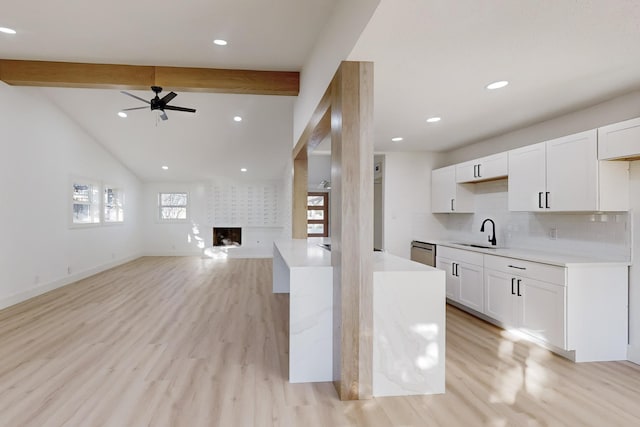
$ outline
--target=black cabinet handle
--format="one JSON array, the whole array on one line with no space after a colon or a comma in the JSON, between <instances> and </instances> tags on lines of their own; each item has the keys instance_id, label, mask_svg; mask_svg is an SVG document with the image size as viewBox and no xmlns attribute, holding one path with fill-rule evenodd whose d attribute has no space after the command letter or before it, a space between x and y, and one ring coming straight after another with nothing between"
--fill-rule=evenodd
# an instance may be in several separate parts
<instances>
[{"instance_id":1,"label":"black cabinet handle","mask_svg":"<svg viewBox=\"0 0 640 427\"><path fill-rule=\"evenodd\" d=\"M511 294L514 295L515 295L514 286L515 283L514 283L516 279L514 278L512 278L511 281Z\"/></svg>"},{"instance_id":2,"label":"black cabinet handle","mask_svg":"<svg viewBox=\"0 0 640 427\"><path fill-rule=\"evenodd\" d=\"M474 178L478 177L477 176L477 165L474 165Z\"/></svg>"},{"instance_id":3,"label":"black cabinet handle","mask_svg":"<svg viewBox=\"0 0 640 427\"><path fill-rule=\"evenodd\" d=\"M453 276L458 277L457 268L458 264L457 263L453 263L452 266Z\"/></svg>"},{"instance_id":4,"label":"black cabinet handle","mask_svg":"<svg viewBox=\"0 0 640 427\"><path fill-rule=\"evenodd\" d=\"M548 210L550 208L549 201L549 196L550 192L546 192L545 195L545 206Z\"/></svg>"},{"instance_id":5,"label":"black cabinet handle","mask_svg":"<svg viewBox=\"0 0 640 427\"><path fill-rule=\"evenodd\" d=\"M537 194L539 195L538 198L538 203L539 201L538 205L541 210L543 208L542 201L542 194L544 193L540 192Z\"/></svg>"},{"instance_id":6,"label":"black cabinet handle","mask_svg":"<svg viewBox=\"0 0 640 427\"><path fill-rule=\"evenodd\" d=\"M520 287L521 279L518 279L517 282L517 296L522 296L520 292Z\"/></svg>"},{"instance_id":7,"label":"black cabinet handle","mask_svg":"<svg viewBox=\"0 0 640 427\"><path fill-rule=\"evenodd\" d=\"M451 199L451 211L454 211L454 199Z\"/></svg>"},{"instance_id":8,"label":"black cabinet handle","mask_svg":"<svg viewBox=\"0 0 640 427\"><path fill-rule=\"evenodd\" d=\"M481 176L481 169L480 171L481 164L478 164L477 166L478 174L479 179Z\"/></svg>"},{"instance_id":9,"label":"black cabinet handle","mask_svg":"<svg viewBox=\"0 0 640 427\"><path fill-rule=\"evenodd\" d=\"M520 267L512 265L508 265L508 267L517 269L522 270L526 270L526 267Z\"/></svg>"}]
</instances>

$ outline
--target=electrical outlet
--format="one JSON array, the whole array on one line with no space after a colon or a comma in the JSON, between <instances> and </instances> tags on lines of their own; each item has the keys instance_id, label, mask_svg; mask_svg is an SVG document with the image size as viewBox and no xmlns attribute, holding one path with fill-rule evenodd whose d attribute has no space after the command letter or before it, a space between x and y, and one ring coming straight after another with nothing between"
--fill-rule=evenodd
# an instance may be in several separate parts
<instances>
[{"instance_id":1,"label":"electrical outlet","mask_svg":"<svg viewBox=\"0 0 640 427\"><path fill-rule=\"evenodd\" d=\"M554 227L549 229L549 238L552 240L556 240L558 236L557 233L557 228Z\"/></svg>"},{"instance_id":2,"label":"electrical outlet","mask_svg":"<svg viewBox=\"0 0 640 427\"><path fill-rule=\"evenodd\" d=\"M72 270L70 266L68 266L67 269L67 273L70 274L71 274Z\"/></svg>"}]
</instances>

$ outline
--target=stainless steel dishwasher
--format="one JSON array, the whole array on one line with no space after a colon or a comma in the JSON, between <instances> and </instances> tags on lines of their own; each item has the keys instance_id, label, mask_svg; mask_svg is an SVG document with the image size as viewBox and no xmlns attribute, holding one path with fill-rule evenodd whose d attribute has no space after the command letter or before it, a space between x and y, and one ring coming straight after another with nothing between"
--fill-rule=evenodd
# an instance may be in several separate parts
<instances>
[{"instance_id":1,"label":"stainless steel dishwasher","mask_svg":"<svg viewBox=\"0 0 640 427\"><path fill-rule=\"evenodd\" d=\"M425 264L430 266L435 267L436 261L436 245L429 243L417 241L412 241L411 246L411 260Z\"/></svg>"}]
</instances>

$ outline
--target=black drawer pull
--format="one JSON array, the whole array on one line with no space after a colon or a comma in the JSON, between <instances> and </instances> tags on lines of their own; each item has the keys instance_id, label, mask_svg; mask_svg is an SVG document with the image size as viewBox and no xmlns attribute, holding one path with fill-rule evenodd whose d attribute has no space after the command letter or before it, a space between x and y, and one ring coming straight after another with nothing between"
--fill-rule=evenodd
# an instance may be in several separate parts
<instances>
[{"instance_id":1,"label":"black drawer pull","mask_svg":"<svg viewBox=\"0 0 640 427\"><path fill-rule=\"evenodd\" d=\"M520 292L520 287L521 279L518 279L517 282L517 296L522 296Z\"/></svg>"},{"instance_id":2,"label":"black drawer pull","mask_svg":"<svg viewBox=\"0 0 640 427\"><path fill-rule=\"evenodd\" d=\"M522 270L526 270L526 267L520 267L512 265L508 265L508 267L517 269Z\"/></svg>"}]
</instances>

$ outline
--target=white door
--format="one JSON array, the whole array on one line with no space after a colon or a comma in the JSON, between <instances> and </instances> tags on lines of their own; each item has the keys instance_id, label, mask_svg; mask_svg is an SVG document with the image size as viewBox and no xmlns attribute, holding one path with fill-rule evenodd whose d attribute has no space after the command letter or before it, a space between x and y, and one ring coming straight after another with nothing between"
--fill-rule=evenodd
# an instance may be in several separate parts
<instances>
[{"instance_id":1,"label":"white door","mask_svg":"<svg viewBox=\"0 0 640 427\"><path fill-rule=\"evenodd\" d=\"M544 198L546 190L545 142L512 150L508 152L509 177L508 178L508 205L510 211L541 211L545 210Z\"/></svg>"},{"instance_id":2,"label":"white door","mask_svg":"<svg viewBox=\"0 0 640 427\"><path fill-rule=\"evenodd\" d=\"M445 213L452 212L454 207L456 190L455 173L455 165L438 169L432 171L432 180L431 184L432 192L432 213Z\"/></svg>"},{"instance_id":3,"label":"white door","mask_svg":"<svg viewBox=\"0 0 640 427\"><path fill-rule=\"evenodd\" d=\"M547 206L549 211L593 211L598 210L597 198L598 180L597 137L597 129L587 131L546 142Z\"/></svg>"},{"instance_id":4,"label":"white door","mask_svg":"<svg viewBox=\"0 0 640 427\"><path fill-rule=\"evenodd\" d=\"M485 308L484 313L493 318L507 325L515 327L517 322L516 310L517 308L517 302L515 294L515 277L511 275L501 272L495 270L485 269L484 273L485 293Z\"/></svg>"},{"instance_id":5,"label":"white door","mask_svg":"<svg viewBox=\"0 0 640 427\"><path fill-rule=\"evenodd\" d=\"M470 264L459 264L458 271L460 286L460 292L459 299L460 303L472 309L482 313L484 312L484 286L483 267Z\"/></svg>"},{"instance_id":6,"label":"white door","mask_svg":"<svg viewBox=\"0 0 640 427\"><path fill-rule=\"evenodd\" d=\"M516 293L520 294L518 298L519 328L525 332L560 348L566 348L565 331L565 287L553 284L526 278L518 279Z\"/></svg>"},{"instance_id":7,"label":"white door","mask_svg":"<svg viewBox=\"0 0 640 427\"><path fill-rule=\"evenodd\" d=\"M454 301L459 302L460 290L460 282L459 278L455 274L455 263L451 260L440 257L436 257L436 268L446 271L446 297Z\"/></svg>"}]
</instances>

